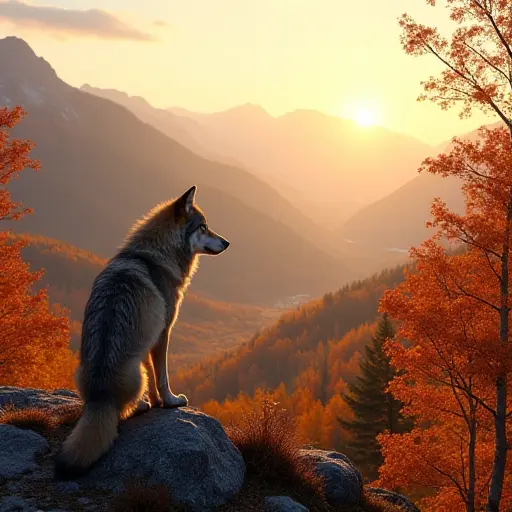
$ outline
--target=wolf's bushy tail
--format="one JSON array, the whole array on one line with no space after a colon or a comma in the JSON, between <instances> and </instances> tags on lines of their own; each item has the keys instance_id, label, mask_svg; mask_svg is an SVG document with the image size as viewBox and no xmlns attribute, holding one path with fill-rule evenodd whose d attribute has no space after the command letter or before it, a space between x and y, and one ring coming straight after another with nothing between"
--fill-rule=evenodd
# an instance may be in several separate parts
<instances>
[{"instance_id":1,"label":"wolf's bushy tail","mask_svg":"<svg viewBox=\"0 0 512 512\"><path fill-rule=\"evenodd\" d=\"M69 436L64 442L61 450L55 459L55 474L57 478L64 479L83 474L108 451L118 435L119 411L114 404L106 402L85 403L80 419Z\"/></svg>"}]
</instances>

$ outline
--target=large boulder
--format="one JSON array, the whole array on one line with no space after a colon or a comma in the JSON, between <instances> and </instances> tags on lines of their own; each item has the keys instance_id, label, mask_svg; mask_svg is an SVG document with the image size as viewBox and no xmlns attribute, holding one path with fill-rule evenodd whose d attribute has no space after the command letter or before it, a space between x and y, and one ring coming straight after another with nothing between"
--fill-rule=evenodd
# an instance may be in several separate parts
<instances>
[{"instance_id":1,"label":"large boulder","mask_svg":"<svg viewBox=\"0 0 512 512\"><path fill-rule=\"evenodd\" d=\"M187 505L193 510L209 510L225 503L241 490L245 475L245 464L240 453L227 436L220 423L215 419L190 407L176 409L156 409L137 417L121 422L119 436L111 449L86 475L75 482L55 482L53 474L53 455L60 446L54 439L49 442L37 433L8 425L0 425L0 493L7 492L15 497L31 499L33 492L33 485L37 480L38 486L52 489L51 496L56 502L59 495L63 497L62 502L68 503L70 499L79 500L89 497L94 501L98 495L111 497L123 490L132 482L162 484L168 487L175 501ZM67 390L48 392L43 390L0 387L0 403L2 407L13 406L17 408L41 408L47 410L81 403L77 395ZM43 457L35 458L46 452Z\"/></svg>"},{"instance_id":2,"label":"large boulder","mask_svg":"<svg viewBox=\"0 0 512 512\"><path fill-rule=\"evenodd\" d=\"M361 500L363 492L363 479L361 474L352 462L344 455L334 451L329 451L313 449L303 449L300 454L315 463L316 472L324 478L325 484L325 493L327 501L335 506L348 506L357 505Z\"/></svg>"},{"instance_id":3,"label":"large boulder","mask_svg":"<svg viewBox=\"0 0 512 512\"><path fill-rule=\"evenodd\" d=\"M400 506L404 512L420 512L419 508L411 502L404 496L398 493L379 488L369 487L365 487L365 493L377 496L392 504Z\"/></svg>"},{"instance_id":4,"label":"large boulder","mask_svg":"<svg viewBox=\"0 0 512 512\"><path fill-rule=\"evenodd\" d=\"M101 461L79 482L85 485L117 492L122 491L130 480L142 479L151 483L166 485L177 502L185 504L196 510L205 510L225 503L241 489L245 474L245 465L241 454L228 438L221 425L216 419L190 408L179 409L155 409L145 414L122 423L119 437L113 447Z\"/></svg>"},{"instance_id":5,"label":"large boulder","mask_svg":"<svg viewBox=\"0 0 512 512\"><path fill-rule=\"evenodd\" d=\"M36 463L36 457L45 453L49 448L48 442L41 435L29 430L22 430L16 427L0 423L0 482L19 477L24 474L34 471L38 467Z\"/></svg>"}]
</instances>

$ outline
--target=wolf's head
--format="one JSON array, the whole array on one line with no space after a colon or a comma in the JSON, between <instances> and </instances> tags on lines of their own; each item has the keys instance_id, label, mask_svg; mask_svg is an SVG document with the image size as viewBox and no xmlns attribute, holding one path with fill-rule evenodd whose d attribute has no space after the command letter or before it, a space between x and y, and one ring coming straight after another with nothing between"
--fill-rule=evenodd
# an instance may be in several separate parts
<instances>
[{"instance_id":1,"label":"wolf's head","mask_svg":"<svg viewBox=\"0 0 512 512\"><path fill-rule=\"evenodd\" d=\"M182 232L182 238L185 243L189 245L190 251L192 255L199 255L203 254L210 255L218 255L227 249L229 245L228 241L208 227L207 221L205 215L195 203L195 198L197 187L193 186L174 202L175 213Z\"/></svg>"},{"instance_id":2,"label":"wolf's head","mask_svg":"<svg viewBox=\"0 0 512 512\"><path fill-rule=\"evenodd\" d=\"M207 221L204 214L195 203L196 186L193 186L179 198L157 205L133 226L120 249L134 249L160 253L166 259L171 258L185 274L189 273L195 266L197 258L200 254L217 255L226 250L230 243L221 236L208 228Z\"/></svg>"}]
</instances>

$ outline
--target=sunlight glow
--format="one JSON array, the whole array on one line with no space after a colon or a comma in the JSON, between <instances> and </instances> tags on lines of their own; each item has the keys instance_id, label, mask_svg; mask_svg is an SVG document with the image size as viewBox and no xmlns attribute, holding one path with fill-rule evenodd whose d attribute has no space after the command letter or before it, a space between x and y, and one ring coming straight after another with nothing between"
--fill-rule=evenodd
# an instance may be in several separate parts
<instances>
[{"instance_id":1,"label":"sunlight glow","mask_svg":"<svg viewBox=\"0 0 512 512\"><path fill-rule=\"evenodd\" d=\"M363 108L358 110L355 114L354 119L360 126L366 127L374 125L378 123L378 117L376 112L368 108Z\"/></svg>"},{"instance_id":2,"label":"sunlight glow","mask_svg":"<svg viewBox=\"0 0 512 512\"><path fill-rule=\"evenodd\" d=\"M362 98L358 99L353 99L347 100L339 112L339 117L346 119L350 119L354 121L363 128L369 127L377 125L381 125L382 121L381 116L381 109L379 103L375 99L367 98Z\"/></svg>"}]
</instances>

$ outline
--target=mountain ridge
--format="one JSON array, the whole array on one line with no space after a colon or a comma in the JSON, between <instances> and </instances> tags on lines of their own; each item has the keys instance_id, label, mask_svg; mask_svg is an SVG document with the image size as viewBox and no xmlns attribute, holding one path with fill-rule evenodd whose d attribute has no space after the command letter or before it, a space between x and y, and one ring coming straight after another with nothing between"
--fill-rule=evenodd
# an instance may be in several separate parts
<instances>
[{"instance_id":1,"label":"mountain ridge","mask_svg":"<svg viewBox=\"0 0 512 512\"><path fill-rule=\"evenodd\" d=\"M425 224L431 218L430 207L434 198L439 197L447 203L449 207L457 213L464 213L464 199L461 187L461 181L453 177L445 178L423 172L412 179L387 196L373 203L362 208L347 220L338 230L339 235L367 246L380 247L387 246L406 250L413 246L419 245L427 238L432 235L433 231L426 228ZM478 129L455 136L459 139L476 141L479 137ZM437 154L449 152L452 146L453 138L437 146ZM485 125L491 128L499 126L501 122Z\"/></svg>"},{"instance_id":2,"label":"mountain ridge","mask_svg":"<svg viewBox=\"0 0 512 512\"><path fill-rule=\"evenodd\" d=\"M397 188L414 176L414 171L424 157L429 155L433 148L416 139L378 126L363 128L353 121L310 109L300 109L277 116L272 115L259 105L247 103L218 112L206 113L195 113L175 107L164 111L181 119L188 118L187 132L201 147L205 154L246 169L280 191L282 196L303 211L315 222L330 229L335 227L364 205ZM136 106L129 106L126 96L116 98L134 111ZM101 89L95 89L94 94L104 95Z\"/></svg>"},{"instance_id":3,"label":"mountain ridge","mask_svg":"<svg viewBox=\"0 0 512 512\"><path fill-rule=\"evenodd\" d=\"M21 104L30 112L13 131L13 135L32 140L37 143L32 156L41 160L41 172L21 175L9 188L14 198L34 208L35 213L12 225L13 229L55 238L109 257L120 243L131 224L155 204L181 193L193 183L198 184L198 202L205 210L212 226L232 242L230 249L219 258L203 258L202 268L193 281L193 289L206 291L219 299L269 304L295 293L319 294L332 283L344 282L346 271L341 260L307 240L298 227L294 231L284 223L286 216L289 223L299 216L267 183L240 169L202 158L150 125L141 121L125 107L73 88L44 70L35 73L29 62L46 63L35 55L21 68L8 66L17 60L13 43L23 53L29 45L16 38L7 42L0 40L0 60L6 67L1 77L0 102L12 105ZM43 67L53 70L47 62Z\"/></svg>"}]
</instances>

